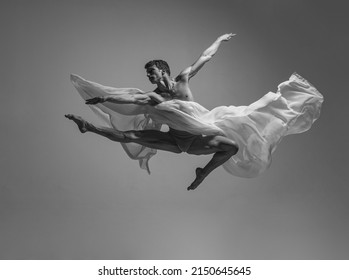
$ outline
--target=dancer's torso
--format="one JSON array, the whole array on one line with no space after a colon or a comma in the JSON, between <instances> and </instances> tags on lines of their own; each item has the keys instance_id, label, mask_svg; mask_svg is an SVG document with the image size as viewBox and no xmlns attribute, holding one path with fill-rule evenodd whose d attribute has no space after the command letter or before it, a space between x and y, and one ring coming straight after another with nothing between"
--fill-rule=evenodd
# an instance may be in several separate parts
<instances>
[{"instance_id":1,"label":"dancer's torso","mask_svg":"<svg viewBox=\"0 0 349 280\"><path fill-rule=\"evenodd\" d=\"M157 93L168 100L175 99L177 99L185 101L194 101L194 99L191 90L190 90L188 81L184 81L181 80L174 82L172 87L166 91L162 91L157 88L155 91Z\"/></svg>"}]
</instances>

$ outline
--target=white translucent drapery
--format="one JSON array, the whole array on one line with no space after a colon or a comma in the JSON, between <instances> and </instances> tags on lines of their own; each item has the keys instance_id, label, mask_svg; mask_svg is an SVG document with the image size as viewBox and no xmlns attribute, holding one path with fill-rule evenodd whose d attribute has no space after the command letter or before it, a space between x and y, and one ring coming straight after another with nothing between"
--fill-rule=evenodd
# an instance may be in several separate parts
<instances>
[{"instance_id":1,"label":"white translucent drapery","mask_svg":"<svg viewBox=\"0 0 349 280\"><path fill-rule=\"evenodd\" d=\"M283 137L290 134L301 133L309 129L320 114L323 97L316 88L295 72L289 80L279 84L277 93L269 92L261 98L248 106L221 106L208 110L196 102L176 100L166 101L154 106L116 104L107 102L89 107L105 121L108 126L122 131L129 130L155 129L160 130L161 124L165 124L175 129L185 131L199 135L224 135L236 142L239 147L238 153L229 159L223 166L231 174L242 177L255 177L264 171L270 166L272 154ZM71 80L81 96L85 99L112 94L125 94L143 91L133 88L116 88L104 86L84 79L76 75L71 75ZM141 167L149 171L148 161L155 154L156 150L132 143L122 144L123 148L131 158L139 160Z\"/></svg>"}]
</instances>

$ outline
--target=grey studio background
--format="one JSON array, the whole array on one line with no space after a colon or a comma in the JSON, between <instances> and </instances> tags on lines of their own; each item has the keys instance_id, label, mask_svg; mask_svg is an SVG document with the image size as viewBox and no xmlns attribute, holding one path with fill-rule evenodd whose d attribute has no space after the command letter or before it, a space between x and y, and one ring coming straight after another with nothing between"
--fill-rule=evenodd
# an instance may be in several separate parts
<instances>
[{"instance_id":1,"label":"grey studio background","mask_svg":"<svg viewBox=\"0 0 349 280\"><path fill-rule=\"evenodd\" d=\"M349 39L347 30L349 23L345 1L233 1L1 1L0 17L1 29L0 196L0 259L349 259L348 195L348 93L347 88ZM146 80L144 65L150 59L159 58L168 60L174 75L190 64L220 35L229 32L238 33L231 41L222 45L215 57L190 82L197 102L210 109L220 105L248 105L269 91L273 91L295 71L313 83L325 97L321 116L309 132L284 138L273 156L273 164L267 172L254 179L236 178L218 167L195 192L187 192L186 187L193 181L195 167L205 165L211 157L159 152L150 162L151 176L138 167L138 162L130 160L119 144L92 134L82 135L74 124L63 117L71 112L98 124L98 119L82 101L70 82L69 73L76 73L87 79L115 87L135 87L150 91L154 87Z\"/></svg>"}]
</instances>

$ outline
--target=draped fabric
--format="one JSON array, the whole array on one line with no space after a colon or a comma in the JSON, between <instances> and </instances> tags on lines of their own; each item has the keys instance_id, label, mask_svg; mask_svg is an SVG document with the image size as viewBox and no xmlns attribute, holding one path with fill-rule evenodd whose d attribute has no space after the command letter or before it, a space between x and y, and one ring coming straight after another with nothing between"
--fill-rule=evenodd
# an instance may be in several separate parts
<instances>
[{"instance_id":1,"label":"draped fabric","mask_svg":"<svg viewBox=\"0 0 349 280\"><path fill-rule=\"evenodd\" d=\"M316 88L298 74L294 73L289 80L280 84L276 93L270 92L248 106L220 106L210 110L193 101L172 100L163 102L155 106L115 104L108 102L90 106L92 110L104 120L108 126L123 131L127 130L160 129L163 123L174 129L188 132L197 135L223 135L235 141L239 148L239 152L222 165L231 174L242 177L256 177L271 165L271 155L275 150L279 142L287 135L301 133L307 131L319 116L323 97ZM85 99L112 94L120 95L138 92L142 93L140 89L130 88L112 88L88 81L76 75L71 75L71 80L81 96ZM157 151L134 143L121 144L130 158L139 160L141 168L149 170L148 161Z\"/></svg>"},{"instance_id":2,"label":"draped fabric","mask_svg":"<svg viewBox=\"0 0 349 280\"><path fill-rule=\"evenodd\" d=\"M140 130L151 129L160 130L162 124L155 123L147 113L147 106L143 106L130 104L118 104L107 102L101 103L89 107L102 119L107 127L114 128L121 131L134 130ZM112 94L122 95L131 93L142 92L141 90L134 88L116 88L104 86L94 82L88 81L76 75L71 74L71 81L81 96L84 100L99 96L104 96ZM134 143L120 143L127 154L131 159L138 160L141 168L147 170L150 175L149 159L156 154L157 150L153 149Z\"/></svg>"}]
</instances>

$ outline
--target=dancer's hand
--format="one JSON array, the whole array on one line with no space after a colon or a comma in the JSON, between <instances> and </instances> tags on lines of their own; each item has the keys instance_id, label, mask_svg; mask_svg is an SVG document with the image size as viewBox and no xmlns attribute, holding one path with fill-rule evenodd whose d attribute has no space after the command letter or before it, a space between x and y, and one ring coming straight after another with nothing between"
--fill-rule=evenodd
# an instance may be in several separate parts
<instances>
[{"instance_id":1,"label":"dancer's hand","mask_svg":"<svg viewBox=\"0 0 349 280\"><path fill-rule=\"evenodd\" d=\"M106 101L104 97L93 97L95 98L87 99L85 102L85 104L92 105L99 104L97 103L102 103Z\"/></svg>"},{"instance_id":2,"label":"dancer's hand","mask_svg":"<svg viewBox=\"0 0 349 280\"><path fill-rule=\"evenodd\" d=\"M237 34L230 33L229 34L225 34L219 37L218 38L219 41L229 41L232 37L236 35Z\"/></svg>"}]
</instances>

